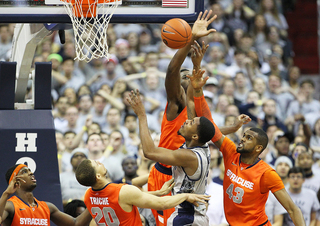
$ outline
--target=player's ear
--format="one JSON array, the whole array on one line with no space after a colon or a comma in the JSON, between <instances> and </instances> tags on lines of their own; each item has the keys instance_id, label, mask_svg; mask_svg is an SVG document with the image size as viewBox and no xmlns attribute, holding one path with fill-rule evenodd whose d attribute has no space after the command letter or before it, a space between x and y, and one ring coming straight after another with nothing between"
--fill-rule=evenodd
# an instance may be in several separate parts
<instances>
[{"instance_id":1,"label":"player's ear","mask_svg":"<svg viewBox=\"0 0 320 226\"><path fill-rule=\"evenodd\" d=\"M198 141L199 137L198 134L193 134L192 137L192 139Z\"/></svg>"},{"instance_id":2,"label":"player's ear","mask_svg":"<svg viewBox=\"0 0 320 226\"><path fill-rule=\"evenodd\" d=\"M257 145L255 151L259 153L261 153L262 149L263 151L263 146L261 145Z\"/></svg>"}]
</instances>

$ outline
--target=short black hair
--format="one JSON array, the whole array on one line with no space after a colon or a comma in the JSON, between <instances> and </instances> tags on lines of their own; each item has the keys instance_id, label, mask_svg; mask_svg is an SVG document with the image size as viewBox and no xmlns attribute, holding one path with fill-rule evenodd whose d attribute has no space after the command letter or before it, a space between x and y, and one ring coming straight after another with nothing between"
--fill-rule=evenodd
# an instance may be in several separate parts
<instances>
[{"instance_id":1,"label":"short black hair","mask_svg":"<svg viewBox=\"0 0 320 226\"><path fill-rule=\"evenodd\" d=\"M268 137L266 133L266 132L261 129L257 128L253 127L255 128L250 128L250 130L257 133L259 135L256 138L258 142L258 144L263 146L263 148L261 152L267 147L268 143Z\"/></svg>"},{"instance_id":2,"label":"short black hair","mask_svg":"<svg viewBox=\"0 0 320 226\"><path fill-rule=\"evenodd\" d=\"M64 137L69 134L74 134L75 135L77 134L73 131L69 130L70 131L66 131L63 135L63 137Z\"/></svg>"},{"instance_id":3,"label":"short black hair","mask_svg":"<svg viewBox=\"0 0 320 226\"><path fill-rule=\"evenodd\" d=\"M309 79L307 79L303 80L300 84L300 88L301 87L305 84L308 83L309 84L314 88L315 88L315 84L313 80Z\"/></svg>"},{"instance_id":4,"label":"short black hair","mask_svg":"<svg viewBox=\"0 0 320 226\"><path fill-rule=\"evenodd\" d=\"M136 114L132 113L127 113L124 118L124 123L128 117L134 117L136 120L138 118Z\"/></svg>"},{"instance_id":5,"label":"short black hair","mask_svg":"<svg viewBox=\"0 0 320 226\"><path fill-rule=\"evenodd\" d=\"M8 185L9 183L9 181L11 176L14 171L20 164L17 164L13 166L8 169L5 175L5 178Z\"/></svg>"},{"instance_id":6,"label":"short black hair","mask_svg":"<svg viewBox=\"0 0 320 226\"><path fill-rule=\"evenodd\" d=\"M77 217L77 213L76 212L78 207L84 207L86 210L86 206L85 203L81 200L75 199L73 200L67 204L64 208L64 213L65 213L75 218Z\"/></svg>"},{"instance_id":7,"label":"short black hair","mask_svg":"<svg viewBox=\"0 0 320 226\"><path fill-rule=\"evenodd\" d=\"M288 172L288 176L289 178L290 174L294 174L301 173L303 177L304 178L305 178L305 174L304 170L300 167L292 167Z\"/></svg>"},{"instance_id":8,"label":"short black hair","mask_svg":"<svg viewBox=\"0 0 320 226\"><path fill-rule=\"evenodd\" d=\"M93 186L96 182L96 172L92 165L91 161L87 159L86 159L82 161L77 168L76 173L75 171L77 181L82 185L85 186Z\"/></svg>"},{"instance_id":9,"label":"short black hair","mask_svg":"<svg viewBox=\"0 0 320 226\"><path fill-rule=\"evenodd\" d=\"M203 117L200 117L200 123L197 128L198 138L199 143L204 144L212 139L212 138L215 134L215 128L211 121L205 117L201 116Z\"/></svg>"}]
</instances>

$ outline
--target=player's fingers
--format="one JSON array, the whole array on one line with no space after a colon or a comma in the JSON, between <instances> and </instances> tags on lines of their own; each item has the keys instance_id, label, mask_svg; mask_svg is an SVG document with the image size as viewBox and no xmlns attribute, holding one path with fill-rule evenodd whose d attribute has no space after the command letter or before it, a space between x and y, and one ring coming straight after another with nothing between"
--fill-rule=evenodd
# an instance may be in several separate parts
<instances>
[{"instance_id":1,"label":"player's fingers","mask_svg":"<svg viewBox=\"0 0 320 226\"><path fill-rule=\"evenodd\" d=\"M208 11L208 12L205 19L207 22L210 17L212 13L212 10Z\"/></svg>"},{"instance_id":2,"label":"player's fingers","mask_svg":"<svg viewBox=\"0 0 320 226\"><path fill-rule=\"evenodd\" d=\"M214 15L208 22L209 24L213 22L217 17L217 15Z\"/></svg>"},{"instance_id":3,"label":"player's fingers","mask_svg":"<svg viewBox=\"0 0 320 226\"><path fill-rule=\"evenodd\" d=\"M203 12L201 11L198 16L197 20L200 20L202 16Z\"/></svg>"},{"instance_id":4,"label":"player's fingers","mask_svg":"<svg viewBox=\"0 0 320 226\"><path fill-rule=\"evenodd\" d=\"M208 12L208 10L204 10L206 11L204 12L201 19L205 20L203 19L205 19Z\"/></svg>"}]
</instances>

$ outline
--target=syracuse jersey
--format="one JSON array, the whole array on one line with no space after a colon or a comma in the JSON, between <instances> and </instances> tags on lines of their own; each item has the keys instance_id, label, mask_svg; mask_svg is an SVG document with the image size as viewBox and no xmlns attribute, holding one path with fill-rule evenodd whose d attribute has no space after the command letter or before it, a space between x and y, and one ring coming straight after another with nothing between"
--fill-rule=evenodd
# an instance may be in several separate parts
<instances>
[{"instance_id":1,"label":"syracuse jersey","mask_svg":"<svg viewBox=\"0 0 320 226\"><path fill-rule=\"evenodd\" d=\"M14 206L14 216L11 225L18 226L33 226L37 225L48 226L50 225L50 211L48 205L43 201L38 201L35 197L34 199L37 205L34 207L29 206L29 205L18 197L14 196L7 200L12 202Z\"/></svg>"},{"instance_id":2,"label":"syracuse jersey","mask_svg":"<svg viewBox=\"0 0 320 226\"><path fill-rule=\"evenodd\" d=\"M240 154L236 152L236 146L229 138L225 137L220 149L224 157L225 171L223 186L224 192L224 206L226 219L231 226L236 225L236 226L261 225L271 225L265 212L265 206L269 193L270 189L273 193L284 188L284 186L278 174L266 163L260 159L255 164L251 165L241 163Z\"/></svg>"},{"instance_id":3,"label":"syracuse jersey","mask_svg":"<svg viewBox=\"0 0 320 226\"><path fill-rule=\"evenodd\" d=\"M185 141L185 139L177 133L181 126L187 119L187 108L185 107L182 111L174 120L170 121L167 120L167 115L166 113L168 105L167 105L164 113L162 122L161 127L161 134L160 138L159 147L161 147L173 150L177 150L182 146ZM165 182L171 179L172 175L171 166L167 165L157 162L152 168L149 175L148 182L148 190L153 191L160 190ZM162 211L152 210L154 216L157 224L157 226L167 226L167 220L174 211L176 209L172 208Z\"/></svg>"},{"instance_id":4,"label":"syracuse jersey","mask_svg":"<svg viewBox=\"0 0 320 226\"><path fill-rule=\"evenodd\" d=\"M94 219L97 225L104 225L111 226L115 225L128 226L141 226L142 224L139 212L137 207L134 205L131 212L127 212L122 209L118 202L119 198L119 194L121 189L124 184L119 184L109 183L102 189L98 190L94 190L90 187L86 192L84 197L84 201L91 215Z\"/></svg>"}]
</instances>

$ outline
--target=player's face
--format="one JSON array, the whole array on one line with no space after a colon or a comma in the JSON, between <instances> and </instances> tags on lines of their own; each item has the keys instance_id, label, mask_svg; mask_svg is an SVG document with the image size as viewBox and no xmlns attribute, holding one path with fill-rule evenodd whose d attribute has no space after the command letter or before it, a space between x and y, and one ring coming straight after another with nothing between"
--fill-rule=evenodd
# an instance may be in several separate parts
<instances>
[{"instance_id":1,"label":"player's face","mask_svg":"<svg viewBox=\"0 0 320 226\"><path fill-rule=\"evenodd\" d=\"M256 145L257 145L256 140L257 133L253 131L249 130L247 130L243 135L239 144L237 148L237 152L240 153L249 153L253 151Z\"/></svg>"},{"instance_id":2,"label":"player's face","mask_svg":"<svg viewBox=\"0 0 320 226\"><path fill-rule=\"evenodd\" d=\"M177 133L187 139L191 139L194 134L197 134L197 128L200 123L200 119L201 118L197 117L192 120L186 120Z\"/></svg>"},{"instance_id":3,"label":"player's face","mask_svg":"<svg viewBox=\"0 0 320 226\"><path fill-rule=\"evenodd\" d=\"M17 175L17 176L21 176L21 179L25 181L25 184L23 181L19 182L22 189L23 188L24 190L31 191L35 188L37 184L34 175L29 168L25 167L23 167L19 172Z\"/></svg>"},{"instance_id":4,"label":"player's face","mask_svg":"<svg viewBox=\"0 0 320 226\"><path fill-rule=\"evenodd\" d=\"M189 70L185 70L187 71L180 72L181 78L181 86L185 89L183 90L187 91L187 88L190 82L190 80L187 76L187 75L191 75L191 74Z\"/></svg>"},{"instance_id":5,"label":"player's face","mask_svg":"<svg viewBox=\"0 0 320 226\"><path fill-rule=\"evenodd\" d=\"M107 175L107 171L105 167L101 162L93 160L90 160L93 168L95 169L97 175L98 174L105 176Z\"/></svg>"}]
</instances>

